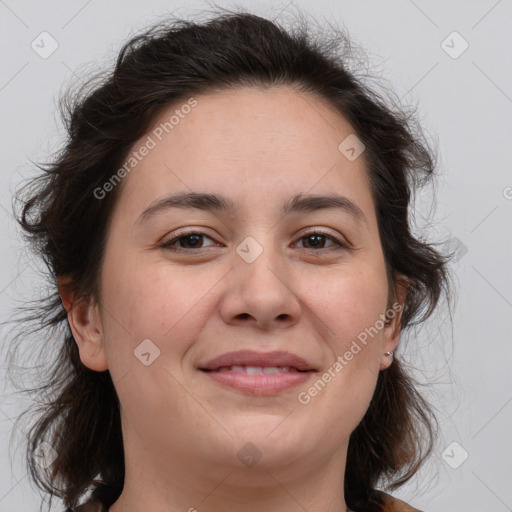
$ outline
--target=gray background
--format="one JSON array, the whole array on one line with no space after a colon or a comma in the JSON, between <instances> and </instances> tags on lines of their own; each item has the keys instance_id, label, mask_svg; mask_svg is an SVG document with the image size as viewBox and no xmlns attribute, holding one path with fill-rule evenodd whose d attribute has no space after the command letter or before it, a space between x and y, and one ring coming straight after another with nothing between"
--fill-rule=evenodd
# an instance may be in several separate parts
<instances>
[{"instance_id":1,"label":"gray background","mask_svg":"<svg viewBox=\"0 0 512 512\"><path fill-rule=\"evenodd\" d=\"M452 321L445 306L425 327L403 339L402 356L410 361L420 382L429 383L424 393L436 405L443 434L431 460L416 478L394 494L427 512L496 512L512 510L512 447L511 434L512 404L510 323L512 304L511 246L512 176L510 160L512 103L511 36L512 0L452 1L395 0L387 2L346 0L216 2L226 8L238 4L258 14L273 17L295 5L318 18L345 25L354 39L368 51L371 66L390 82L399 97L409 104L418 103L418 112L426 131L438 139L440 177L436 192L438 207L429 221L428 196L418 207L418 230L434 241L452 240L444 248L456 248L458 257L452 266L459 295ZM0 90L2 155L0 197L0 320L6 319L18 301L33 297L40 286L34 263L25 252L11 214L11 198L16 185L35 170L29 161L44 161L59 142L60 126L55 107L59 95L75 73L110 64L124 40L162 15L174 12L185 17L212 6L202 2L147 0L143 2L88 0L39 2L0 0ZM0 403L0 512L37 510L42 500L38 490L31 486L18 450L12 462L9 440L15 414L26 404L5 386ZM58 42L58 49L44 60L30 45L45 30ZM456 30L470 46L459 56L464 40L449 35ZM2 328L2 345L10 330Z\"/></svg>"}]
</instances>

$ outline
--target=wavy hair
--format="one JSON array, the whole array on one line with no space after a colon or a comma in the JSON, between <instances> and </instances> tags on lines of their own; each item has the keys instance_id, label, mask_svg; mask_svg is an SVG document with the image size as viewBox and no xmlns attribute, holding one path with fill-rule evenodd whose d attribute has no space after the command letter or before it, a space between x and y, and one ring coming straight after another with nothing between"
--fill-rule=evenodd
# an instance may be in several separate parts
<instances>
[{"instance_id":1,"label":"wavy hair","mask_svg":"<svg viewBox=\"0 0 512 512\"><path fill-rule=\"evenodd\" d=\"M61 97L61 114L66 130L66 141L49 163L35 165L42 171L16 192L15 214L27 244L44 263L49 292L45 298L30 305L23 321L35 323L29 334L36 334L37 345L51 352L49 364L37 373L38 386L27 391L36 394L39 403L26 411L36 418L26 436L26 462L31 479L52 498L57 495L70 508L88 491L112 504L122 492L125 472L119 400L109 371L95 372L82 364L57 288L57 277L69 276L77 298L98 298L99 278L108 223L120 186L99 201L93 191L104 184L123 164L134 143L150 129L154 120L165 109L189 96L246 86L262 88L283 85L317 96L347 120L366 147L364 155L374 201L392 301L395 283L406 282L407 291L400 321L402 331L430 318L443 294L450 296L448 261L432 244L414 236L410 216L414 191L432 182L436 167L436 156L412 110L403 107L390 96L385 99L358 68L349 70L356 51L348 35L339 28L313 30L302 17L299 25L286 29L276 22L242 11L223 11L203 22L169 18L134 36L121 49L113 70L103 71ZM348 507L363 512L382 512L384 499L378 485L394 490L412 477L431 453L439 427L432 408L420 394L417 385L398 355L389 368L379 373L375 392L365 416L350 437L344 488ZM33 459L44 441L55 450L55 461L45 469ZM11 360L29 333L28 323L17 336L11 352Z\"/></svg>"}]
</instances>

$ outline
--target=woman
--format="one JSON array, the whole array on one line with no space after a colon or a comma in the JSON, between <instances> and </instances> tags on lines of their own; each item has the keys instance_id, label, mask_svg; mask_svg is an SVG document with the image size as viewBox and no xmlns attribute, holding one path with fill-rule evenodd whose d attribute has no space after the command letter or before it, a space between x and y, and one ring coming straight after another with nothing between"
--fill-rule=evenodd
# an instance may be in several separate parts
<instances>
[{"instance_id":1,"label":"woman","mask_svg":"<svg viewBox=\"0 0 512 512\"><path fill-rule=\"evenodd\" d=\"M305 29L288 32L273 22L251 14L227 12L202 24L180 21L152 28L124 45L112 74L71 96L66 107L69 137L61 154L21 195L20 223L49 268L54 293L39 316L47 328L57 328L59 350L47 382L46 405L29 435L28 462L33 480L72 511L134 512L142 510L235 511L402 511L417 510L377 488L395 489L410 479L433 449L436 420L395 355L403 330L430 317L444 291L449 292L447 262L431 245L414 237L408 223L411 192L433 178L434 155L407 113L393 108L346 69L347 50L340 50L342 39L315 38ZM45 464L33 460L37 452Z\"/></svg>"}]
</instances>

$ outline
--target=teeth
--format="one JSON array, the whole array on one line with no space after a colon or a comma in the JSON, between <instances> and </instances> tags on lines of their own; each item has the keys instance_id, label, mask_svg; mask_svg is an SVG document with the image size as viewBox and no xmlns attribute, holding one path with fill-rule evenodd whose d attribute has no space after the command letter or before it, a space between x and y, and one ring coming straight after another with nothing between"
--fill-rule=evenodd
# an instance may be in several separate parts
<instances>
[{"instance_id":1,"label":"teeth","mask_svg":"<svg viewBox=\"0 0 512 512\"><path fill-rule=\"evenodd\" d=\"M290 368L288 367L264 367L244 366L234 365L229 367L222 367L217 370L218 372L233 371L239 373L243 373L249 375L261 375L265 374L268 375L285 373L289 372Z\"/></svg>"},{"instance_id":2,"label":"teeth","mask_svg":"<svg viewBox=\"0 0 512 512\"><path fill-rule=\"evenodd\" d=\"M245 369L246 374L251 375L259 375L263 374L263 368L261 367L255 367L247 366Z\"/></svg>"}]
</instances>

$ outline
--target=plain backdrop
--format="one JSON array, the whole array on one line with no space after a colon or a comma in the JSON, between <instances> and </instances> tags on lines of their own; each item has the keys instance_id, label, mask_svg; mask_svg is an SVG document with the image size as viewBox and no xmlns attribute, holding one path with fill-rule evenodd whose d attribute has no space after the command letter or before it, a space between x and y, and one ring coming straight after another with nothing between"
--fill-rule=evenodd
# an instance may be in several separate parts
<instances>
[{"instance_id":1,"label":"plain backdrop","mask_svg":"<svg viewBox=\"0 0 512 512\"><path fill-rule=\"evenodd\" d=\"M401 356L410 362L419 381L428 385L424 392L436 407L443 434L432 458L418 476L394 494L426 512L501 512L512 510L512 428L512 351L510 320L512 316L511 229L512 209L511 130L512 106L512 0L451 1L397 0L390 1L314 0L229 2L218 0L217 5L228 8L238 5L271 19L296 7L318 19L345 26L355 43L367 50L370 66L387 81L405 104L418 104L418 114L426 131L438 142L440 176L436 190L437 210L431 211L428 195L418 206L417 229L431 240L446 241L442 247L458 252L451 267L456 279L458 297L453 319L443 306L436 317L421 330L404 338ZM44 161L58 146L62 132L55 107L60 93L72 78L91 66L107 67L127 38L168 13L187 18L213 6L206 3L171 0L120 1L78 0L40 2L0 0L0 106L1 110L0 221L0 321L8 318L18 301L33 298L40 288L40 278L33 272L12 216L11 198L18 183L36 170L30 161ZM38 510L43 498L31 485L19 451L11 462L9 442L15 416L28 403L13 395L6 385L0 400L0 512ZM59 45L51 55L42 55L32 47L43 38L47 52ZM8 335L8 328L2 328L2 344ZM64 510L57 502L54 511Z\"/></svg>"}]
</instances>

